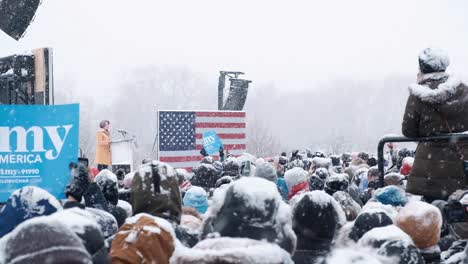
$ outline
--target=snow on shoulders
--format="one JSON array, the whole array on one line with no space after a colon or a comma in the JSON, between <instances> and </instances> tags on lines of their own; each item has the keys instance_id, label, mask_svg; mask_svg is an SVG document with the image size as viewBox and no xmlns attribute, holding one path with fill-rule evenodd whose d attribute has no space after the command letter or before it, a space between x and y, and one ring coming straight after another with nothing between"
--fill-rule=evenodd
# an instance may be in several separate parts
<instances>
[{"instance_id":1,"label":"snow on shoulders","mask_svg":"<svg viewBox=\"0 0 468 264\"><path fill-rule=\"evenodd\" d=\"M148 217L154 220L157 225L165 231L171 234L171 235L174 239L176 238L174 229L172 225L166 220L162 218L145 213L140 213L132 217L126 219L125 224L128 224L133 225L138 222L138 220L142 217Z\"/></svg>"},{"instance_id":2,"label":"snow on shoulders","mask_svg":"<svg viewBox=\"0 0 468 264\"><path fill-rule=\"evenodd\" d=\"M30 208L34 208L39 211L36 213L42 214L45 210L45 205L40 205L42 201L47 201L48 203L59 211L63 209L59 201L51 194L45 190L41 188L34 186L27 186L19 189L12 193L11 197L19 197L22 204ZM16 203L15 199L12 199L12 203ZM14 207L17 204L13 204Z\"/></svg>"},{"instance_id":3,"label":"snow on shoulders","mask_svg":"<svg viewBox=\"0 0 468 264\"><path fill-rule=\"evenodd\" d=\"M346 248L341 248L333 250L330 254L326 259L327 259L326 263L335 264L381 264L388 263L389 259L378 255L370 250L363 248L358 248L348 247Z\"/></svg>"},{"instance_id":4,"label":"snow on shoulders","mask_svg":"<svg viewBox=\"0 0 468 264\"><path fill-rule=\"evenodd\" d=\"M363 246L372 246L373 243L379 241L386 241L395 240L404 241L414 246L414 244L410 236L403 231L398 227L394 225L387 225L389 226L373 228L369 231L363 235L361 239L358 241L358 245Z\"/></svg>"},{"instance_id":5,"label":"snow on shoulders","mask_svg":"<svg viewBox=\"0 0 468 264\"><path fill-rule=\"evenodd\" d=\"M449 102L452 97L460 86L461 80L454 76L450 76L445 82L438 85L437 89L432 89L427 86L419 84L413 84L408 87L410 94L415 96L424 102L432 104L445 103Z\"/></svg>"},{"instance_id":6,"label":"snow on shoulders","mask_svg":"<svg viewBox=\"0 0 468 264\"><path fill-rule=\"evenodd\" d=\"M269 181L262 178L254 177L243 177L232 184L232 189L234 194L239 196L243 196L247 206L253 208L263 208L267 200L281 201L282 199L279 193L275 184Z\"/></svg>"},{"instance_id":7,"label":"snow on shoulders","mask_svg":"<svg viewBox=\"0 0 468 264\"><path fill-rule=\"evenodd\" d=\"M50 215L50 219L55 219L64 224L74 232L78 234L85 234L85 226L89 226L93 227L98 230L102 230L101 229L97 222L93 218L91 214L85 210L78 208L70 208L54 214Z\"/></svg>"},{"instance_id":8,"label":"snow on shoulders","mask_svg":"<svg viewBox=\"0 0 468 264\"><path fill-rule=\"evenodd\" d=\"M103 181L110 180L113 182L118 183L118 180L116 175L109 170L107 169L105 169L101 171L96 175L95 180L97 182Z\"/></svg>"},{"instance_id":9,"label":"snow on shoulders","mask_svg":"<svg viewBox=\"0 0 468 264\"><path fill-rule=\"evenodd\" d=\"M267 264L277 264L284 263L286 264L293 263L290 256L286 251L275 244L244 238L239 238L222 237L218 238L208 239L199 242L194 248L178 248L172 257L170 263L186 262L191 263L202 263L205 261L211 263L244 263Z\"/></svg>"}]
</instances>

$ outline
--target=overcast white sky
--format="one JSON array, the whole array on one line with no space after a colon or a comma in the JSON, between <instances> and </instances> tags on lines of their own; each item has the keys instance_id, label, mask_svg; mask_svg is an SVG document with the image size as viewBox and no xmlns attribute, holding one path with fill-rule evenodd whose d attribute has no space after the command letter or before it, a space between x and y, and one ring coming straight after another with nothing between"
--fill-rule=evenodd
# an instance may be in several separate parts
<instances>
[{"instance_id":1,"label":"overcast white sky","mask_svg":"<svg viewBox=\"0 0 468 264\"><path fill-rule=\"evenodd\" d=\"M108 93L119 82L117 73L136 65L155 64L184 65L207 76L215 81L219 70L240 70L246 72L254 84L274 82L279 89L307 89L314 83L336 78L378 79L391 73L417 74L417 53L426 46L440 46L448 51L452 59L452 70L464 75L468 66L468 23L466 19L468 1L459 0L443 1L373 1L268 1L248 0L178 1L134 0L130 1L112 0L44 0L39 9L35 20L29 28L24 38L18 42L0 32L0 56L38 47L49 46L54 47L56 79L66 75L77 80L80 90L88 92Z\"/></svg>"}]
</instances>

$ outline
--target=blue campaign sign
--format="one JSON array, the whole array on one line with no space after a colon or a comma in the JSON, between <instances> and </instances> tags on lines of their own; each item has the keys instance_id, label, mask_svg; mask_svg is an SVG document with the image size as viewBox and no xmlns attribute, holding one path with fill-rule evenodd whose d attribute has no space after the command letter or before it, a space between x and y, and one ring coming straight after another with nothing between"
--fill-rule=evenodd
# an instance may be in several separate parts
<instances>
[{"instance_id":1,"label":"blue campaign sign","mask_svg":"<svg viewBox=\"0 0 468 264\"><path fill-rule=\"evenodd\" d=\"M21 187L31 185L41 187L60 199L64 198L64 190L70 176L68 166L70 162L77 161L78 156L79 124L79 104L51 106L37 105L0 105L0 201L6 201L12 192Z\"/></svg>"},{"instance_id":2,"label":"blue campaign sign","mask_svg":"<svg viewBox=\"0 0 468 264\"><path fill-rule=\"evenodd\" d=\"M214 131L207 131L203 133L203 146L207 154L211 155L219 153L219 149L224 146L223 145L216 132Z\"/></svg>"}]
</instances>

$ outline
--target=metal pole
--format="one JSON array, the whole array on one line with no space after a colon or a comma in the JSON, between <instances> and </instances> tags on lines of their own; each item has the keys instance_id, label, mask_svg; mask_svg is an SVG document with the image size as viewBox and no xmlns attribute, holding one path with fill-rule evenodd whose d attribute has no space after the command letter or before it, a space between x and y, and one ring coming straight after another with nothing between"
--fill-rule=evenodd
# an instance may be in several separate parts
<instances>
[{"instance_id":1,"label":"metal pole","mask_svg":"<svg viewBox=\"0 0 468 264\"><path fill-rule=\"evenodd\" d=\"M224 95L225 81L225 73L224 71L220 71L220 74L218 84L218 110L222 110L223 108Z\"/></svg>"},{"instance_id":2,"label":"metal pole","mask_svg":"<svg viewBox=\"0 0 468 264\"><path fill-rule=\"evenodd\" d=\"M459 140L468 140L468 134L460 133L455 133L451 134L447 134L435 136L418 138L409 138L401 136L402 137L396 136L384 137L379 141L378 146L378 159L379 179L381 187L384 187L384 154L383 152L385 144L391 142L430 142L439 141L456 142Z\"/></svg>"}]
</instances>

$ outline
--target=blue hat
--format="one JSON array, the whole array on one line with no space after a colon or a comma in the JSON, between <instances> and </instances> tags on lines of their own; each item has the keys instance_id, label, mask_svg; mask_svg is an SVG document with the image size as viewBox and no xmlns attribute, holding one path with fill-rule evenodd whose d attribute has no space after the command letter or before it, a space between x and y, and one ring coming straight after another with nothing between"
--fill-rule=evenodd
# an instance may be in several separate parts
<instances>
[{"instance_id":1,"label":"blue hat","mask_svg":"<svg viewBox=\"0 0 468 264\"><path fill-rule=\"evenodd\" d=\"M195 209L200 213L203 214L207 211L208 205L207 193L206 192L203 188L196 186L192 186L186 193L183 199L183 202L184 206L191 207Z\"/></svg>"},{"instance_id":2,"label":"blue hat","mask_svg":"<svg viewBox=\"0 0 468 264\"><path fill-rule=\"evenodd\" d=\"M396 186L390 185L392 186L387 186L383 188L379 189L375 192L375 197L380 203L395 206L403 206L407 203L407 199L406 194L404 190Z\"/></svg>"}]
</instances>

